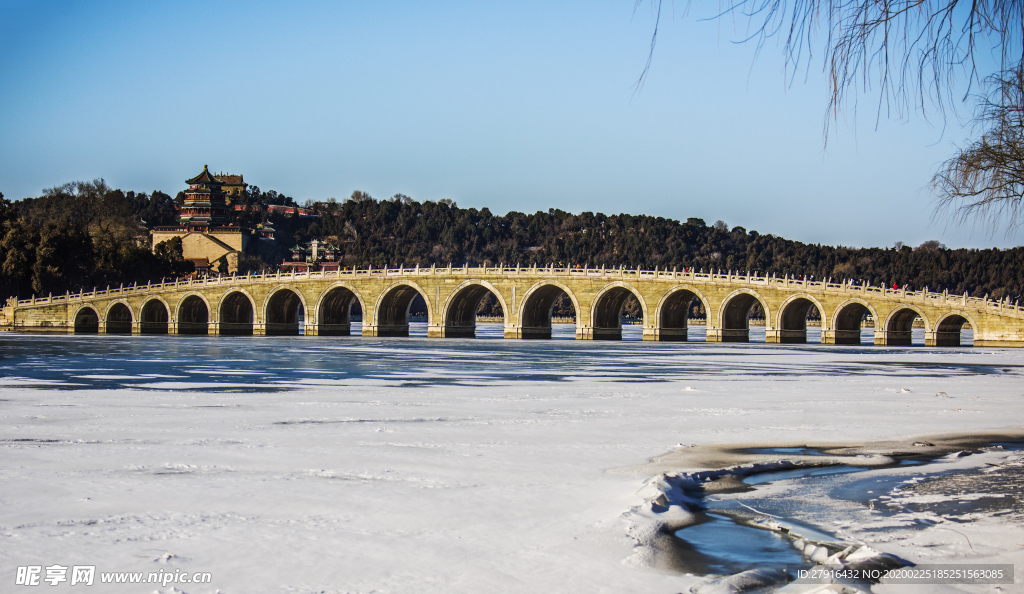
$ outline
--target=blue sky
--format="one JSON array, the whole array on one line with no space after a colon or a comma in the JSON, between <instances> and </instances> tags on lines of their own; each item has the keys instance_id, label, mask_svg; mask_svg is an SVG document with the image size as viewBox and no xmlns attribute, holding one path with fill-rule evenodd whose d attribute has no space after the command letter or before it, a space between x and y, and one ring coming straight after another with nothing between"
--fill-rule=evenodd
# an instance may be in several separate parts
<instances>
[{"instance_id":1,"label":"blue sky","mask_svg":"<svg viewBox=\"0 0 1024 594\"><path fill-rule=\"evenodd\" d=\"M781 50L773 41L756 59L753 45L732 43L745 35L729 21L700 21L718 6L695 4L687 16L667 4L648 81L639 93L632 88L644 65L653 21L647 7L633 15L633 0L493 3L469 2L0 2L0 193L17 200L65 182L101 177L122 190L178 192L207 163L212 170L244 174L247 182L304 200L347 197L357 188L381 199L400 192L421 200L453 199L462 207L488 207L494 212L548 210L644 213L682 220L694 216L813 243L879 247L937 239L952 247L1011 247L1022 239L933 221L933 202L927 186L933 172L969 135L956 117L925 119L915 112L908 121L883 119L875 130L876 95L860 96L860 114L845 113L824 145L822 132L829 91L819 63L788 85Z\"/></svg>"}]
</instances>

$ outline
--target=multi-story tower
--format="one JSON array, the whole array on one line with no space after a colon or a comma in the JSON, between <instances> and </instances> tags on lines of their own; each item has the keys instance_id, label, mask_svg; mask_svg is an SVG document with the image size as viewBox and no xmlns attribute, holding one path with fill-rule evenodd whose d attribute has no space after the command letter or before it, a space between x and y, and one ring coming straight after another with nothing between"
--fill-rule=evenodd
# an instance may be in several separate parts
<instances>
[{"instance_id":1,"label":"multi-story tower","mask_svg":"<svg viewBox=\"0 0 1024 594\"><path fill-rule=\"evenodd\" d=\"M184 202L179 211L178 225L153 228L151 235L153 248L163 242L177 237L181 237L183 258L192 261L199 272L232 272L238 269L238 258L246 250L252 230L232 226L226 202L227 194L224 190L225 177L213 175L205 164L202 173L186 181L188 188L185 192ZM240 175L226 182L233 187L245 188Z\"/></svg>"},{"instance_id":2,"label":"multi-story tower","mask_svg":"<svg viewBox=\"0 0 1024 594\"><path fill-rule=\"evenodd\" d=\"M179 215L179 225L191 231L207 233L219 227L226 227L230 225L230 219L227 213L226 194L222 188L222 181L209 172L208 167L204 164L204 171L197 176L186 181L189 187L185 192L185 200Z\"/></svg>"}]
</instances>

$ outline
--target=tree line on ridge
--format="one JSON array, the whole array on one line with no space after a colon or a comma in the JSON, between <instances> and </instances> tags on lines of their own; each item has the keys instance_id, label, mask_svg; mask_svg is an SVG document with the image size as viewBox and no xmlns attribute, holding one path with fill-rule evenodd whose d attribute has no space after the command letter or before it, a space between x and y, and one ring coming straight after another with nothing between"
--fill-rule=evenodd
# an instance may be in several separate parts
<instances>
[{"instance_id":1,"label":"tree line on ridge","mask_svg":"<svg viewBox=\"0 0 1024 594\"><path fill-rule=\"evenodd\" d=\"M933 240L916 247L858 248L803 243L718 222L710 225L697 217L681 221L645 215L564 212L555 208L530 214L515 212L495 216L489 209L461 208L449 199L419 202L401 194L380 201L358 190L346 201L328 200L305 203L318 217L305 217L267 209L269 204L296 205L291 197L250 186L235 202L248 208L233 211L234 224L247 228L269 223L276 231L275 240L250 241L250 253L240 259L241 273L276 269L295 243L318 238L336 246L342 266L353 267L478 265L545 266L549 264L617 268L721 270L814 279L857 280L872 284L961 293L1016 301L1024 290L1024 246L1010 249L949 249ZM150 194L120 191L100 181L71 183L46 190L42 196L12 203L0 197L0 242L2 274L0 292L21 298L176 277L192 271L192 264L182 259L181 241L164 243L151 250L146 229L177 222L175 203L182 200L157 191Z\"/></svg>"}]
</instances>

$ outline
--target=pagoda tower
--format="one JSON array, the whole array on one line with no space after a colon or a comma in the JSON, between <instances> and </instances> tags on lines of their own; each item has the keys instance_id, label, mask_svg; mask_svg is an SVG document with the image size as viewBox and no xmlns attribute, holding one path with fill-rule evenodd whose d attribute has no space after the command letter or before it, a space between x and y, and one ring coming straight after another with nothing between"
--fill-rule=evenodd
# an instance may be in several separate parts
<instances>
[{"instance_id":1,"label":"pagoda tower","mask_svg":"<svg viewBox=\"0 0 1024 594\"><path fill-rule=\"evenodd\" d=\"M226 227L230 225L230 218L227 213L226 194L222 188L222 182L210 172L205 164L204 171L197 176L185 182L190 186L185 192L185 199L179 215L179 225L191 231L207 233L219 227Z\"/></svg>"},{"instance_id":2,"label":"pagoda tower","mask_svg":"<svg viewBox=\"0 0 1024 594\"><path fill-rule=\"evenodd\" d=\"M252 229L243 229L232 225L227 200L229 193L224 186L236 193L244 191L245 186L241 176L214 175L205 164L203 171L196 177L186 180L188 188L184 193L184 203L179 209L177 225L154 227L150 234L153 250L162 243L178 237L181 241L182 258L193 262L197 271L207 273L212 271L232 273L238 270L238 261L246 249L252 233Z\"/></svg>"}]
</instances>

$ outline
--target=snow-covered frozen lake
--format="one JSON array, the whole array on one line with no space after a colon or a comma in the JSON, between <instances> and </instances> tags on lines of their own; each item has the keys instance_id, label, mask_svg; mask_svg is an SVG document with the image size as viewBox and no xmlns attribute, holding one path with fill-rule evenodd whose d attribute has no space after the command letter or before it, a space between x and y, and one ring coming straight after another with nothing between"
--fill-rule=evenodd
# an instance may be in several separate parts
<instances>
[{"instance_id":1,"label":"snow-covered frozen lake","mask_svg":"<svg viewBox=\"0 0 1024 594\"><path fill-rule=\"evenodd\" d=\"M1024 350L851 347L792 345L572 341L572 327L556 327L555 341L328 338L156 337L0 335L0 585L0 591L34 591L13 585L17 566L94 565L98 572L211 572L210 584L174 584L179 592L683 592L703 578L637 564L626 515L640 504L646 461L682 444L863 442L946 433L1004 429L1020 432L1024 421ZM914 530L912 537L888 532L871 545L915 561L1024 562L1022 526L1004 517L986 517L956 526L973 544L939 525ZM93 590L111 592L167 591L171 587L106 585ZM501 325L482 325L480 337L500 337ZM927 585L918 590L876 586L878 592L938 591ZM852 530L848 517L834 517L836 529ZM63 583L44 591L77 591L84 588ZM992 591L978 586L958 586L965 591ZM779 497L794 497L780 482Z\"/></svg>"}]
</instances>

